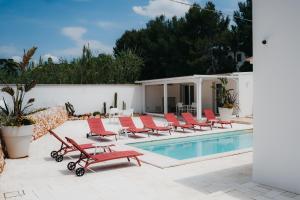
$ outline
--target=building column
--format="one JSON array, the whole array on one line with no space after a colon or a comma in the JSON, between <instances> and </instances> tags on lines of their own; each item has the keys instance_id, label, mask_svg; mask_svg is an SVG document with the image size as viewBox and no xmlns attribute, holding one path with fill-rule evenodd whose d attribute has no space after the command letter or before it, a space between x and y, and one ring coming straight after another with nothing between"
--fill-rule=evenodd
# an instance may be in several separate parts
<instances>
[{"instance_id":1,"label":"building column","mask_svg":"<svg viewBox=\"0 0 300 200\"><path fill-rule=\"evenodd\" d=\"M195 91L196 97L197 113L197 118L199 121L202 117L202 80L203 82L202 78L199 78L196 82L196 93Z\"/></svg>"},{"instance_id":2,"label":"building column","mask_svg":"<svg viewBox=\"0 0 300 200\"><path fill-rule=\"evenodd\" d=\"M168 86L165 82L163 85L164 102L164 112L165 114L168 113L168 93L167 88Z\"/></svg>"}]
</instances>

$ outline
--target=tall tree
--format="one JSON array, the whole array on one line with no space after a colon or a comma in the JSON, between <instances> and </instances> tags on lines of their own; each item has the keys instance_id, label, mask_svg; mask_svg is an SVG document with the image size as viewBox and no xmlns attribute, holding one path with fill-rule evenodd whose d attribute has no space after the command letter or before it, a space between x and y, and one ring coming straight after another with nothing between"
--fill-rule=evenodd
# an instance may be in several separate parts
<instances>
[{"instance_id":1,"label":"tall tree","mask_svg":"<svg viewBox=\"0 0 300 200\"><path fill-rule=\"evenodd\" d=\"M149 21L144 29L128 31L124 33L122 37L117 41L113 52L118 55L120 51L129 49L143 58L144 62L144 66L141 72L141 79L147 79L198 74L205 74L231 72L234 70L232 63L228 56L229 43L226 39L229 33L229 18L225 16L220 12L216 10L215 6L212 2L208 2L203 9L195 3L189 10L184 17L179 18L175 17L171 19L167 19L163 16L161 16Z\"/></svg>"},{"instance_id":2,"label":"tall tree","mask_svg":"<svg viewBox=\"0 0 300 200\"><path fill-rule=\"evenodd\" d=\"M249 57L253 55L253 44L252 21L252 0L247 0L244 2L239 2L238 4L239 10L234 12L234 21L236 25L234 27L236 30L238 41L239 50L245 52L246 56L250 56Z\"/></svg>"}]
</instances>

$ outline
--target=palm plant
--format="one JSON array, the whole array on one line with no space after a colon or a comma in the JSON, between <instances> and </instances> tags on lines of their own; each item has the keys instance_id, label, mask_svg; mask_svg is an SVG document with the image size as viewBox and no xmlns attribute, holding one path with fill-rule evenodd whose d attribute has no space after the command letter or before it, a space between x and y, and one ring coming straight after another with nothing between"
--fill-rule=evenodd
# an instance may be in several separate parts
<instances>
[{"instance_id":1,"label":"palm plant","mask_svg":"<svg viewBox=\"0 0 300 200\"><path fill-rule=\"evenodd\" d=\"M25 83L16 83L14 87L7 84L0 90L7 94L11 99L12 103L9 105L3 96L3 105L0 106L0 121L2 126L16 126L29 125L35 123L26 116L33 113L35 111L30 111L29 109L33 104L35 100L34 98L29 98L28 101L24 104L26 93L36 86L36 81L32 80ZM18 73L20 77L25 73L28 68L29 63L37 48L38 47L33 47L26 52L24 51L23 59L21 63L16 63L13 65L17 66L19 73Z\"/></svg>"},{"instance_id":2,"label":"palm plant","mask_svg":"<svg viewBox=\"0 0 300 200\"><path fill-rule=\"evenodd\" d=\"M219 78L219 80L221 84L220 91L220 95L217 96L218 100L221 104L223 108L227 108L231 109L232 108L239 109L238 100L238 94L234 92L234 89L227 89L228 81L228 79L226 78ZM216 89L214 86L212 87L215 89Z\"/></svg>"}]
</instances>

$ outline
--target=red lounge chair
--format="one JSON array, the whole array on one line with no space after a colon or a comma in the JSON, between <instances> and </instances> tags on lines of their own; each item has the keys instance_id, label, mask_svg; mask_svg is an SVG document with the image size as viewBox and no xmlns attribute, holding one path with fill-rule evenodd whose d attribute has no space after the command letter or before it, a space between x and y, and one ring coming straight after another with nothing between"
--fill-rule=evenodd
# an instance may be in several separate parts
<instances>
[{"instance_id":1,"label":"red lounge chair","mask_svg":"<svg viewBox=\"0 0 300 200\"><path fill-rule=\"evenodd\" d=\"M207 119L207 121L212 123L212 125L216 124L220 124L222 129L223 128L225 127L222 125L230 125L232 129L232 125L231 121L221 120L217 119L214 113L211 109L205 109L204 112L205 116Z\"/></svg>"},{"instance_id":2,"label":"red lounge chair","mask_svg":"<svg viewBox=\"0 0 300 200\"><path fill-rule=\"evenodd\" d=\"M188 113L182 113L182 116L184 120L187 124L190 124L194 126L192 127L199 126L200 128L201 131L202 129L202 127L210 127L211 131L212 129L212 124L210 123L204 122L200 122L194 119L192 115L193 114L186 112Z\"/></svg>"},{"instance_id":3,"label":"red lounge chair","mask_svg":"<svg viewBox=\"0 0 300 200\"><path fill-rule=\"evenodd\" d=\"M180 128L184 131L185 128L193 128L193 125L189 124L180 124L180 123L174 113L168 113L164 115L165 119L169 122L171 126L173 126L176 131L178 129L176 128Z\"/></svg>"},{"instance_id":4,"label":"red lounge chair","mask_svg":"<svg viewBox=\"0 0 300 200\"><path fill-rule=\"evenodd\" d=\"M92 118L87 120L90 129L90 133L87 133L87 139L90 136L97 136L104 137L111 136L115 136L116 141L117 139L117 134L113 132L109 131L106 131L103 124L101 119L99 118Z\"/></svg>"},{"instance_id":5,"label":"red lounge chair","mask_svg":"<svg viewBox=\"0 0 300 200\"><path fill-rule=\"evenodd\" d=\"M50 153L51 157L55 159L57 162L61 162L63 160L63 156L70 152L78 151L77 150L74 146L70 145L61 138L54 132L51 130L49 130L49 133L55 137L61 144L60 149L56 151L55 150ZM107 149L110 153L111 151L110 147L115 145L101 146L96 146L91 143L87 143L89 144L80 144L79 146L83 149L89 149L102 148L105 153Z\"/></svg>"},{"instance_id":6,"label":"red lounge chair","mask_svg":"<svg viewBox=\"0 0 300 200\"><path fill-rule=\"evenodd\" d=\"M137 133L148 133L148 137L149 135L149 130L142 128L137 128L134 123L131 117L119 117L119 119L121 126L129 132L135 135Z\"/></svg>"},{"instance_id":7,"label":"red lounge chair","mask_svg":"<svg viewBox=\"0 0 300 200\"><path fill-rule=\"evenodd\" d=\"M144 115L146 116L140 116L140 118L145 128L152 130L153 132L156 131L158 135L159 130L160 131L169 131L170 136L171 134L171 129L172 128L168 127L157 126L153 120L154 119L150 116Z\"/></svg>"},{"instance_id":8,"label":"red lounge chair","mask_svg":"<svg viewBox=\"0 0 300 200\"><path fill-rule=\"evenodd\" d=\"M75 170L75 172L77 176L83 176L86 170L90 165L102 162L117 159L126 158L129 162L131 157L137 160L139 166L141 166L141 164L138 158L138 156L144 155L140 153L135 151L122 151L108 152L100 154L95 155L89 154L82 148L73 140L67 137L66 136L66 140L70 143L79 151L80 151L80 157L76 162L72 162L68 163L67 167L70 171L75 169L77 164L81 166ZM81 163L85 163L82 166Z\"/></svg>"}]
</instances>

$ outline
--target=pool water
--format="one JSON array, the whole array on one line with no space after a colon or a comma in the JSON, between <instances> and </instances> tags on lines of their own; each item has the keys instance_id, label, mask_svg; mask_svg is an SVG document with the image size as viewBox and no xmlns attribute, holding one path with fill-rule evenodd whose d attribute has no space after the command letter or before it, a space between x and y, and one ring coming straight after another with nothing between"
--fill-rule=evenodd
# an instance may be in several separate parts
<instances>
[{"instance_id":1,"label":"pool water","mask_svg":"<svg viewBox=\"0 0 300 200\"><path fill-rule=\"evenodd\" d=\"M234 151L253 147L252 146L252 139L253 134L247 130L242 130L244 131L225 132L226 133L209 134L198 136L194 136L172 139L167 139L163 140L146 142L134 143L128 144L128 145L148 151L180 160L199 157Z\"/></svg>"}]
</instances>

